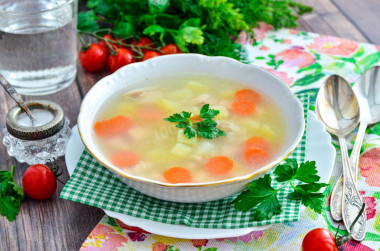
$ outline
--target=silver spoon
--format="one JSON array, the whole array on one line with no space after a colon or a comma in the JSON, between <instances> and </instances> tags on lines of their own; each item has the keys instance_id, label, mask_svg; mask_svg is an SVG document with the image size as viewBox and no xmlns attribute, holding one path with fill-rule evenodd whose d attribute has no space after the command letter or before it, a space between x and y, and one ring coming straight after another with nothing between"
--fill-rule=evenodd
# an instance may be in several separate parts
<instances>
[{"instance_id":1,"label":"silver spoon","mask_svg":"<svg viewBox=\"0 0 380 251\"><path fill-rule=\"evenodd\" d=\"M350 85L344 79L334 74L327 79L318 92L316 103L316 113L320 120L324 123L327 130L338 137L340 145L343 164L343 190L342 211L343 221L347 230L349 231L353 239L360 241L364 239L366 222L364 212L359 218L357 222L350 231L352 223L360 212L363 204L361 200L359 192L356 187L349 161L345 136L354 130L358 124L360 116L359 105L354 92Z\"/></svg>"},{"instance_id":2,"label":"silver spoon","mask_svg":"<svg viewBox=\"0 0 380 251\"><path fill-rule=\"evenodd\" d=\"M11 85L0 72L0 83L1 85L5 90L16 102L26 113L31 120L32 121L32 125L36 122L35 118L32 116L31 112L27 106L25 104L22 98Z\"/></svg>"},{"instance_id":3,"label":"silver spoon","mask_svg":"<svg viewBox=\"0 0 380 251\"><path fill-rule=\"evenodd\" d=\"M362 144L366 129L368 125L378 123L380 120L380 66L375 66L366 71L356 83L353 88L359 103L360 111L360 123L354 146L350 158L350 165L352 168L354 181L356 181L361 146ZM335 185L332 192L331 201L331 214L333 219L337 221L342 220L342 213L343 180L342 176Z\"/></svg>"}]
</instances>

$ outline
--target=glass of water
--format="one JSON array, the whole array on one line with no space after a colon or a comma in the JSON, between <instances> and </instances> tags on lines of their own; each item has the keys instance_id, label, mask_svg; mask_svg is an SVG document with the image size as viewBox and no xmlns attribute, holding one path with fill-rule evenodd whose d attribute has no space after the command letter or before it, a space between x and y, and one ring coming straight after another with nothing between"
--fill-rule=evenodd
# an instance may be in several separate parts
<instances>
[{"instance_id":1,"label":"glass of water","mask_svg":"<svg viewBox=\"0 0 380 251\"><path fill-rule=\"evenodd\" d=\"M0 72L16 89L20 94L29 95L42 95L54 93L70 85L74 81L76 74L77 46L77 0L0 0Z\"/></svg>"}]
</instances>

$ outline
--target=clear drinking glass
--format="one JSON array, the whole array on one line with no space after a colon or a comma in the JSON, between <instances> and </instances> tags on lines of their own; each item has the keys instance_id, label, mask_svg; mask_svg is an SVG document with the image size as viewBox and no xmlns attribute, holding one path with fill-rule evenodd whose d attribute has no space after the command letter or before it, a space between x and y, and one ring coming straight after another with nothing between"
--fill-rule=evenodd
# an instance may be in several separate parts
<instances>
[{"instance_id":1,"label":"clear drinking glass","mask_svg":"<svg viewBox=\"0 0 380 251\"><path fill-rule=\"evenodd\" d=\"M73 82L76 75L77 45L77 0L0 0L0 72L16 89L20 94L29 95L42 95L54 93L68 86Z\"/></svg>"}]
</instances>

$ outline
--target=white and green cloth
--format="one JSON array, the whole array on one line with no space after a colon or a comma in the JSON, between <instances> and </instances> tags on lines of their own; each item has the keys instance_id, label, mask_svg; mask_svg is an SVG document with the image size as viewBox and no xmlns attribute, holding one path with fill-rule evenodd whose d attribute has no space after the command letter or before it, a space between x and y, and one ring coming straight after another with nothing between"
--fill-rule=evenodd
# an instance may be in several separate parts
<instances>
[{"instance_id":1,"label":"white and green cloth","mask_svg":"<svg viewBox=\"0 0 380 251\"><path fill-rule=\"evenodd\" d=\"M104 209L148 220L171 224L184 224L188 226L200 228L241 228L296 221L299 219L300 207L300 201L288 200L286 196L291 190L284 189L279 192L278 197L282 209L282 213L273 217L272 219L258 222L252 220L252 212L243 212L236 210L231 202L237 196L234 195L227 198L215 201L202 203L179 203L166 201L154 198L143 194L131 188L120 180L110 171L95 160L87 150L84 150L76 167L73 174L66 184L61 193L60 198L69 200ZM305 161L306 149L306 129L302 140L290 157L301 161ZM307 121L307 111L309 107L309 96L306 94L299 94L298 97L301 101L304 107L305 120ZM273 180L273 186L276 186L274 177Z\"/></svg>"}]
</instances>

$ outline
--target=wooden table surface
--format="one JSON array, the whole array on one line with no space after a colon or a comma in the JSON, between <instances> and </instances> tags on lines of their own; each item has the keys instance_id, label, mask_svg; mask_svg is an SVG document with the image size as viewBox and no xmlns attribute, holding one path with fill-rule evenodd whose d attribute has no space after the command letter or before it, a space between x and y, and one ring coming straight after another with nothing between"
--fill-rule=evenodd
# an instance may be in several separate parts
<instances>
[{"instance_id":1,"label":"wooden table surface","mask_svg":"<svg viewBox=\"0 0 380 251\"><path fill-rule=\"evenodd\" d=\"M0 217L0 251L15 250L78 250L88 235L104 215L102 210L58 198L63 186L58 182L58 188L53 198L42 202L27 198L22 203L19 214L14 222L9 223L4 217ZM299 21L300 25L298 29L365 42L380 44L380 0L362 0L358 1L352 0L302 0L301 2L314 7L314 11L302 17ZM26 97L26 99L41 98L55 101L62 106L66 115L71 120L71 126L75 125L82 98L98 80L110 73L106 71L96 74L86 73L78 66L78 74L74 83L64 90L55 94L41 97ZM0 143L0 170L10 170L12 164L16 166L15 176L16 182L21 183L23 173L28 165L17 163L14 158L9 157L4 146ZM13 100L7 97L5 92L0 91L0 128L5 127L5 115L14 104ZM58 159L65 172L60 178L65 181L69 178L63 157ZM1 139L4 134L0 131Z\"/></svg>"}]
</instances>

